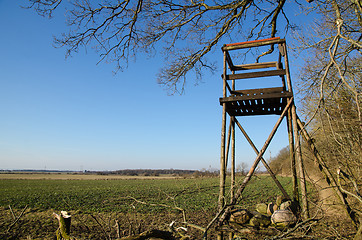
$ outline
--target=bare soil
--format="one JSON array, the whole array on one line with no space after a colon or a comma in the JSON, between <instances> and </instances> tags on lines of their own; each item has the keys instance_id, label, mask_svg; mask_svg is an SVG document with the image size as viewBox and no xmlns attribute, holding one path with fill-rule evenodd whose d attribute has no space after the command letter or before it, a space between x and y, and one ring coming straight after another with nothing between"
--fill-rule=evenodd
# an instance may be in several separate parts
<instances>
[{"instance_id":1,"label":"bare soil","mask_svg":"<svg viewBox=\"0 0 362 240\"><path fill-rule=\"evenodd\" d=\"M159 213L155 214L125 213L87 213L79 212L69 212L72 216L71 223L71 236L77 239L115 239L126 236L137 234L147 230L155 229L168 230L169 225L172 221L183 222L179 213ZM0 239L54 239L56 230L58 229L58 221L53 215L54 211L50 210L44 211L40 211L36 209L27 209L19 220L13 225L15 219L12 215L10 209L1 207L0 210ZM189 216L189 222L207 225L200 212ZM201 239L201 231L190 228L188 233L196 237L191 239ZM22 210L14 210L16 217ZM180 223L178 226L182 226Z\"/></svg>"},{"instance_id":2,"label":"bare soil","mask_svg":"<svg viewBox=\"0 0 362 240\"><path fill-rule=\"evenodd\" d=\"M87 213L78 211L76 212L71 212L72 216L71 227L71 236L76 239L116 239L122 237L138 234L145 231L154 229L165 230L169 230L170 223L174 221L179 222L176 227L183 226L180 214L174 213L141 214L137 213ZM58 221L53 215L53 210L42 211L35 209L27 209L19 220L14 224L15 219L12 215L10 209L1 207L0 210L0 239L54 239L56 231L58 227ZM326 217L316 224L311 223L312 230L308 233L309 237L288 238L291 239L312 239L328 239L353 239L355 231L351 225L340 219ZM244 233L242 239L256 240L283 234L282 231L274 229L259 231L255 230ZM206 226L213 215L208 213L196 212L188 216L188 222L201 226ZM187 234L191 237L188 239L202 239L202 231L189 227ZM216 239L216 232L212 227L208 235L208 239ZM307 229L303 228L294 233L302 237ZM14 210L16 218L22 210Z\"/></svg>"}]
</instances>

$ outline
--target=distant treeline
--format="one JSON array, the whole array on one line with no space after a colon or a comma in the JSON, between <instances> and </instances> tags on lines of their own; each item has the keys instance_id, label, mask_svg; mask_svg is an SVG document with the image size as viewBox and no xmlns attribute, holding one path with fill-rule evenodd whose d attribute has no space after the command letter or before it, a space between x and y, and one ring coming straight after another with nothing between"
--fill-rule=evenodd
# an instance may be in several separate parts
<instances>
[{"instance_id":1,"label":"distant treeline","mask_svg":"<svg viewBox=\"0 0 362 240\"><path fill-rule=\"evenodd\" d=\"M170 175L195 175L203 173L197 170L190 170L170 169L124 169L126 170L106 171L85 171L85 173L93 174L108 175L115 175L136 176L151 176Z\"/></svg>"},{"instance_id":2,"label":"distant treeline","mask_svg":"<svg viewBox=\"0 0 362 240\"><path fill-rule=\"evenodd\" d=\"M0 173L55 173L78 174L85 174L108 175L113 175L136 176L156 176L165 175L182 176L186 175L199 176L217 176L219 172L217 170L213 171L201 170L203 171L195 170L169 169L130 169L110 171L92 171L88 170L82 171L57 170L1 170L0 168Z\"/></svg>"},{"instance_id":3,"label":"distant treeline","mask_svg":"<svg viewBox=\"0 0 362 240\"><path fill-rule=\"evenodd\" d=\"M77 171L65 170L50 170L28 169L22 169L8 170L0 169L0 173L72 173Z\"/></svg>"}]
</instances>

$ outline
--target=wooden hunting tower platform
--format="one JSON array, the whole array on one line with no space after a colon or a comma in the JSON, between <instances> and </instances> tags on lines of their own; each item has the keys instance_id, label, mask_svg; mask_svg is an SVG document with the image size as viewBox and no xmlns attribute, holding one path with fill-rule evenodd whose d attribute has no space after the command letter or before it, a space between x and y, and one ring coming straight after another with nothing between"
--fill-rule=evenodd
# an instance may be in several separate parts
<instances>
[{"instance_id":1,"label":"wooden hunting tower platform","mask_svg":"<svg viewBox=\"0 0 362 240\"><path fill-rule=\"evenodd\" d=\"M224 79L226 82L226 86L229 91L229 97L227 95L220 99L220 103L225 104L227 113L231 116L247 116L254 115L281 114L287 104L288 99L293 96L291 85L288 84L288 90L285 83L285 76L290 79L289 74L288 63L285 64L286 69L283 69L283 65L281 61L281 56L285 56L286 52L284 48L285 44L285 39L273 38L275 39L270 39L225 45L222 49L225 55L225 63L232 74L228 74L224 68ZM235 50L255 47L273 44L279 44L280 56L278 61L247 64L239 65L234 65L234 64L229 52ZM264 88L245 90L236 90L230 87L228 83L229 80L249 79L254 78L272 77L275 76L281 77L281 87ZM264 69L260 71L244 72L248 70L259 70Z\"/></svg>"},{"instance_id":2,"label":"wooden hunting tower platform","mask_svg":"<svg viewBox=\"0 0 362 240\"><path fill-rule=\"evenodd\" d=\"M223 97L220 98L220 103L223 107L220 170L219 216L219 226L222 226L230 211L230 206L235 205L241 197L245 187L253 175L259 163L262 162L280 190L284 198L296 201L299 205L299 195L302 199L302 212L305 218L309 217L306 195L306 190L303 163L301 158L297 118L293 97L286 44L285 39L275 38L223 45L222 49L224 58L223 63ZM266 150L280 124L285 116L287 119L288 133L290 149L291 162L291 166L293 177L293 196L290 197L279 182L263 157ZM252 116L256 115L280 115L280 116L264 145L260 152L256 147L236 117ZM236 124L256 153L257 157L240 186L236 190L235 179L235 124ZM240 54L234 54L240 50L249 51L266 46L269 50L259 56L268 55L269 58L276 55L276 59L273 61L242 64L237 63L240 58ZM261 88L248 89L242 88L236 89L236 81L243 81L251 78L255 83L261 79L271 79L280 81L278 86L268 86ZM230 146L231 148L231 174L230 199L227 199L225 193L226 171ZM228 136L226 139L227 116L230 118ZM299 171L299 181L300 187L298 186L297 167ZM219 235L219 239L223 239L222 230ZM238 86L243 84L238 82Z\"/></svg>"},{"instance_id":3,"label":"wooden hunting tower platform","mask_svg":"<svg viewBox=\"0 0 362 240\"><path fill-rule=\"evenodd\" d=\"M300 138L302 137L313 155L316 166L323 174L326 181L336 193L348 214L354 222L355 213L351 209L336 181L318 152L302 121L297 117L289 68L287 49L285 39L274 38L246 42L227 44L222 47L224 57L222 78L223 82L223 96L219 99L223 109L222 118L221 141L220 172L220 187L218 207L218 212L213 221L218 221L218 240L225 238L232 239L232 232L223 228L234 205L242 205L241 198L244 190L254 173L261 161L279 189L284 199L290 200L301 208L295 213L299 219L309 219L309 214L304 167L302 158ZM284 117L286 118L289 144L290 165L292 177L293 191L292 196L289 196L274 174L268 163L262 158ZM280 115L264 144L262 148L258 150L238 120L238 118L257 115ZM237 126L255 152L257 156L249 171L240 184L236 187L235 174L235 126ZM255 63L239 64L240 59L247 54L239 54L243 51L249 54L252 50L265 48L269 50L259 54ZM230 192L225 193L226 173L228 159L231 163L231 171ZM251 79L253 86L261 82L267 86L250 89L246 89L244 82ZM261 56L268 59L267 63L258 61ZM236 81L242 87L237 88ZM269 86L273 80L275 85ZM228 125L228 133L226 137L227 124Z\"/></svg>"},{"instance_id":4,"label":"wooden hunting tower platform","mask_svg":"<svg viewBox=\"0 0 362 240\"><path fill-rule=\"evenodd\" d=\"M279 189L284 199L290 200L300 207L296 214L299 219L309 219L309 214L304 167L302 158L300 138L302 137L313 156L316 164L325 177L326 181L336 192L352 220L353 213L339 187L314 145L313 141L307 132L304 125L298 117L296 111L289 68L286 40L277 37L267 39L230 44L222 46L223 56L223 96L219 99L223 109L222 118L221 145L220 170L220 186L217 215L209 225L217 221L218 240L226 239L232 239L233 232L223 230L234 204L242 205L241 197L246 186L252 177L259 163L262 162L265 168ZM289 144L290 165L292 177L293 191L292 196L289 196L274 174L268 163L262 158L284 117L286 119ZM238 118L257 115L280 115L264 144L259 151L238 120ZM249 171L240 184L236 187L235 172L235 126L237 126L255 152L257 156ZM263 54L259 52L255 63L239 64L243 56L254 50L262 49L268 48ZM230 167L231 171L230 192L226 192L226 174L228 159L231 163ZM250 89L250 85L256 85L261 82L269 86L264 86ZM258 61L261 56L269 61L263 62ZM247 89L245 83L248 79L251 83ZM226 137L227 124L228 125L228 133ZM239 53L244 50L244 54Z\"/></svg>"}]
</instances>

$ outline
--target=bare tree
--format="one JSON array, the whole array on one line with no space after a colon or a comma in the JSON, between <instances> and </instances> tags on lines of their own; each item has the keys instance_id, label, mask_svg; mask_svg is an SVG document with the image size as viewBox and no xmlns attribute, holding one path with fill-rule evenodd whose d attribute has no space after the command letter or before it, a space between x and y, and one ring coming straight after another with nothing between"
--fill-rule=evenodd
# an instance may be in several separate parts
<instances>
[{"instance_id":1,"label":"bare tree","mask_svg":"<svg viewBox=\"0 0 362 240\"><path fill-rule=\"evenodd\" d=\"M302 99L304 113L311 123L310 128L316 132L315 136L321 142L320 147L324 152L334 168L341 167L351 175L360 176L362 152L362 111L361 107L362 101L362 76L361 72L362 54L361 48L362 44L362 5L361 1L345 0L320 1L311 10L321 12L320 21L316 23L315 27L312 32L299 35L298 42L300 49L307 50L308 58L301 72L300 90L304 99Z\"/></svg>"},{"instance_id":2,"label":"bare tree","mask_svg":"<svg viewBox=\"0 0 362 240\"><path fill-rule=\"evenodd\" d=\"M240 173L243 177L244 175L245 177L247 169L248 165L247 163L243 162L241 162L241 163L237 165L236 170L236 172Z\"/></svg>"},{"instance_id":3,"label":"bare tree","mask_svg":"<svg viewBox=\"0 0 362 240\"><path fill-rule=\"evenodd\" d=\"M350 181L346 181L343 187L350 192L356 192L353 182L361 184L362 150L362 80L361 68L362 60L362 2L351 0L329 0L325 1L318 1L306 11L320 12L320 19L308 32L299 32L297 36L299 49L306 51L308 57L300 74L301 78L300 87L302 98L302 108L307 119L307 124L313 135L319 150L331 171L335 173L342 171L347 173ZM360 215L361 202L353 199L348 200L354 202L352 210ZM358 216L354 216L354 223L358 222ZM340 176L334 174L335 179Z\"/></svg>"},{"instance_id":4,"label":"bare tree","mask_svg":"<svg viewBox=\"0 0 362 240\"><path fill-rule=\"evenodd\" d=\"M315 103L316 109L322 108L327 100L334 97L338 97L343 95L342 91L353 99L354 108L357 112L357 118L359 127L362 131L361 93L362 83L361 84L362 26L362 5L361 1L347 0L328 0L326 1L317 1L318 4L309 7L305 10L319 13L320 18L313 28L307 29L297 32L297 48L301 50L306 50L308 57L304 68L301 73L302 83L301 89L305 92L304 95L306 102L309 102L309 97L316 94L319 94L317 103ZM316 110L310 118L311 120L315 116Z\"/></svg>"},{"instance_id":5,"label":"bare tree","mask_svg":"<svg viewBox=\"0 0 362 240\"><path fill-rule=\"evenodd\" d=\"M194 72L196 82L200 81L204 70L214 71L215 67L213 61L209 61L205 56L226 38L228 42L235 38L244 40L269 37L274 37L278 31L281 36L292 26L284 9L287 0L269 1L241 0L212 0L208 1L200 0L180 0L176 1L168 0L101 0L97 1L83 0L72 0L68 1L56 0L30 0L28 8L32 8L41 16L52 17L54 11L60 8L66 8L67 23L70 31L55 39L56 46L67 47L67 56L77 51L82 47L91 46L99 52L101 61L105 60L117 63L117 70L126 67L129 59L138 53L143 52L153 55L156 51L165 56L165 63L158 75L158 82L165 85L172 93L180 93L184 91L186 76L190 71ZM294 1L287 4L296 4Z\"/></svg>"}]
</instances>

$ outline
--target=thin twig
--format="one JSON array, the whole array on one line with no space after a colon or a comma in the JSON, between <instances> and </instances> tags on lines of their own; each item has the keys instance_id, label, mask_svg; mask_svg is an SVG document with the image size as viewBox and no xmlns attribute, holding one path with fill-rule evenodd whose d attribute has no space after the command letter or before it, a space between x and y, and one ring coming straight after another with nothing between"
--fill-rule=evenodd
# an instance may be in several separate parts
<instances>
[{"instance_id":1,"label":"thin twig","mask_svg":"<svg viewBox=\"0 0 362 240\"><path fill-rule=\"evenodd\" d=\"M276 236L272 238L267 238L264 240L274 240L281 239L286 237L290 234L297 230L300 227L306 224L307 223L314 221L318 221L321 219L317 219L315 218L316 216L312 217L314 218L310 218L304 221L299 223L294 227L286 232L280 235Z\"/></svg>"},{"instance_id":2,"label":"thin twig","mask_svg":"<svg viewBox=\"0 0 362 240\"><path fill-rule=\"evenodd\" d=\"M120 227L118 221L119 220L115 220L115 225L117 234L117 238L121 238L120 233Z\"/></svg>"},{"instance_id":3,"label":"thin twig","mask_svg":"<svg viewBox=\"0 0 362 240\"><path fill-rule=\"evenodd\" d=\"M16 218L16 217L11 207L11 205L9 205L9 208L13 217L14 221Z\"/></svg>"},{"instance_id":4,"label":"thin twig","mask_svg":"<svg viewBox=\"0 0 362 240\"><path fill-rule=\"evenodd\" d=\"M147 203L139 200L133 197L128 196L127 198L130 199L134 200L136 202L144 205L157 206L169 208L171 208L181 211L183 213L185 212L184 209L181 208L176 206L172 206L165 204L161 204Z\"/></svg>"},{"instance_id":5,"label":"thin twig","mask_svg":"<svg viewBox=\"0 0 362 240\"><path fill-rule=\"evenodd\" d=\"M90 215L97 223L101 228L103 232L105 237L110 240L112 238L110 238L100 222L98 221L96 217L91 214Z\"/></svg>"},{"instance_id":6,"label":"thin twig","mask_svg":"<svg viewBox=\"0 0 362 240\"><path fill-rule=\"evenodd\" d=\"M17 217L15 221L11 224L7 230L7 232L9 232L11 228L15 225L22 216L27 208L29 206L27 205L26 205L19 216Z\"/></svg>"},{"instance_id":7,"label":"thin twig","mask_svg":"<svg viewBox=\"0 0 362 240\"><path fill-rule=\"evenodd\" d=\"M354 180L350 176L345 173L339 168L337 171L337 179L338 185L342 191L346 194L348 194L352 196L361 203L362 203L362 198L360 194L359 195L358 187ZM341 184L341 180L340 177L341 173L344 177L347 177L351 182L354 186L356 193L356 194L353 193L344 189Z\"/></svg>"}]
</instances>

